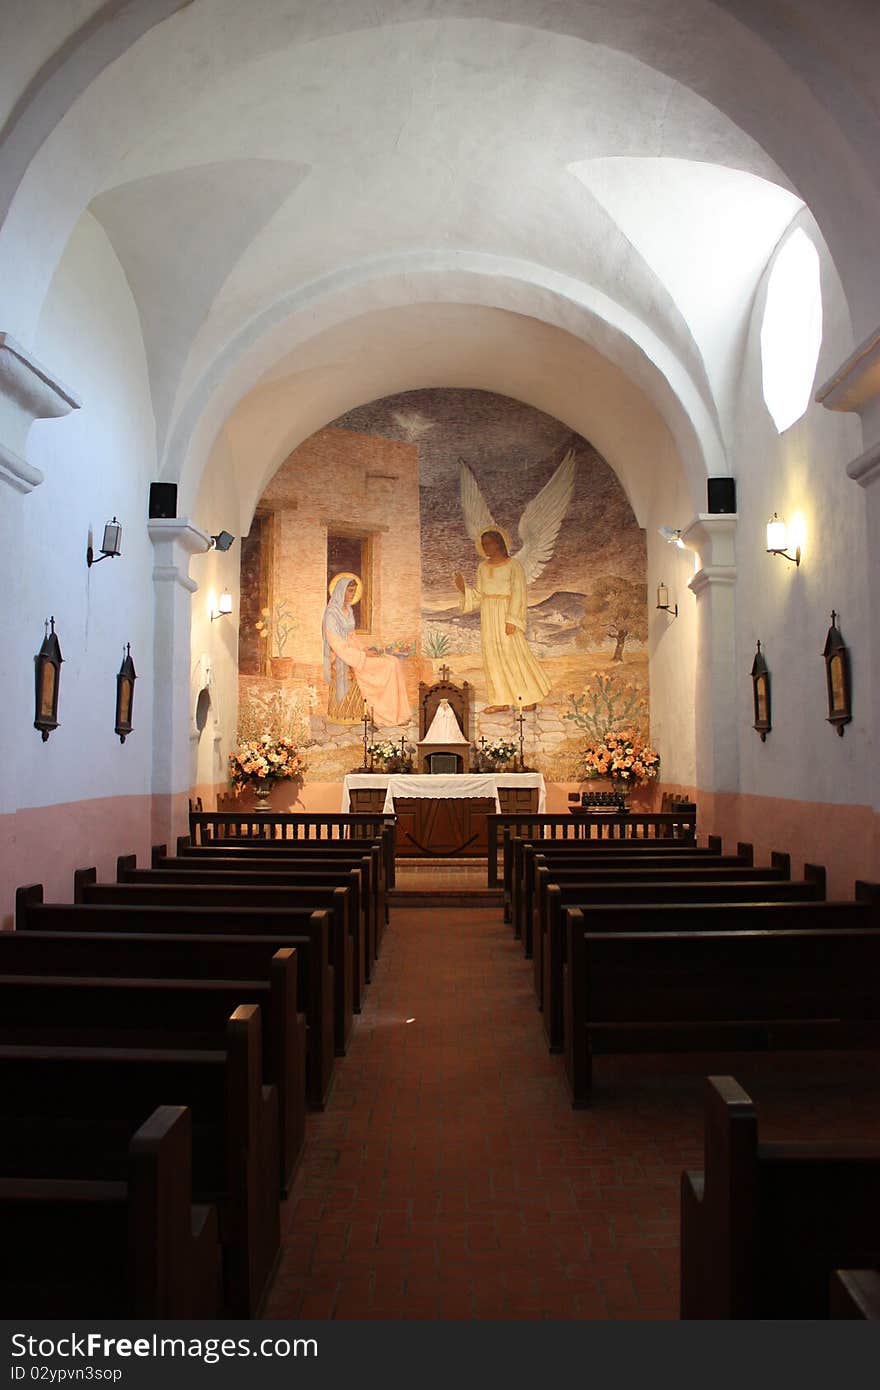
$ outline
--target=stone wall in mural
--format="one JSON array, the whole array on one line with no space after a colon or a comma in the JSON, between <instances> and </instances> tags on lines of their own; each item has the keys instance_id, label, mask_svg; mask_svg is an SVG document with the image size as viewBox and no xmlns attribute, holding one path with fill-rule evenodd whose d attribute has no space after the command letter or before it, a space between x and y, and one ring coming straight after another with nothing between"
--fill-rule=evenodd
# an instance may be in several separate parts
<instances>
[{"instance_id":1,"label":"stone wall in mural","mask_svg":"<svg viewBox=\"0 0 880 1390\"><path fill-rule=\"evenodd\" d=\"M266 490L242 553L242 627L240 647L240 724L243 735L271 726L306 743L310 780L335 780L362 763L364 709L374 716L370 737L411 742L417 737L418 687L448 669L452 681L471 684L476 738L516 737L519 706L525 714L525 759L552 780L572 780L579 750L590 735L622 721L648 729L646 542L615 474L591 445L559 422L511 399L480 391L432 388L384 398L349 413L306 441L286 460Z\"/></svg>"}]
</instances>

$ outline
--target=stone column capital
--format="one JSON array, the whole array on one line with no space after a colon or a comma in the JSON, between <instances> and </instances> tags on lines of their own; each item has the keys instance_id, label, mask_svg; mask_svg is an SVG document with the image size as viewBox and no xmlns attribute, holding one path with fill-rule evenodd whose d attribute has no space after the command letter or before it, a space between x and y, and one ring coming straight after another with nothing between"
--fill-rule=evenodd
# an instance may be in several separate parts
<instances>
[{"instance_id":1,"label":"stone column capital","mask_svg":"<svg viewBox=\"0 0 880 1390\"><path fill-rule=\"evenodd\" d=\"M155 548L155 558L153 577L155 583L175 583L191 593L197 592L198 585L189 575L189 564L191 555L205 552L211 548L212 537L202 531L186 518L154 518L148 522L148 532Z\"/></svg>"},{"instance_id":2,"label":"stone column capital","mask_svg":"<svg viewBox=\"0 0 880 1390\"><path fill-rule=\"evenodd\" d=\"M880 441L878 441L847 466L847 475L866 489L870 489L880 481Z\"/></svg>"},{"instance_id":3,"label":"stone column capital","mask_svg":"<svg viewBox=\"0 0 880 1390\"><path fill-rule=\"evenodd\" d=\"M26 438L34 420L62 417L72 410L80 408L81 401L26 349L7 333L0 331L0 480L20 492L29 493L43 481L43 473L26 461Z\"/></svg>"},{"instance_id":4,"label":"stone column capital","mask_svg":"<svg viewBox=\"0 0 880 1390\"><path fill-rule=\"evenodd\" d=\"M719 567L733 569L735 577L735 542L738 513L700 513L682 530L681 537L683 545L698 555L702 569L709 570Z\"/></svg>"},{"instance_id":5,"label":"stone column capital","mask_svg":"<svg viewBox=\"0 0 880 1390\"><path fill-rule=\"evenodd\" d=\"M733 586L736 582L737 574L735 566L705 566L696 572L688 584L688 588L699 598L707 589L718 586Z\"/></svg>"}]
</instances>

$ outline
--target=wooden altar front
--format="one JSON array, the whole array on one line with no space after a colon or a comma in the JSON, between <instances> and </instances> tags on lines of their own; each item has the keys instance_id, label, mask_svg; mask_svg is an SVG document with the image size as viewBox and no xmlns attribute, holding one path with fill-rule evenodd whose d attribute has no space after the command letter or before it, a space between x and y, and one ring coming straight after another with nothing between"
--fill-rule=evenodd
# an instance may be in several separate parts
<instances>
[{"instance_id":1,"label":"wooden altar front","mask_svg":"<svg viewBox=\"0 0 880 1390\"><path fill-rule=\"evenodd\" d=\"M546 801L543 776L527 773L422 777L392 776L377 774L351 774L345 778L342 810L371 813L393 812L396 817L395 853L399 856L464 857L483 857L488 851L488 814L537 813ZM419 795L407 794L417 790Z\"/></svg>"}]
</instances>

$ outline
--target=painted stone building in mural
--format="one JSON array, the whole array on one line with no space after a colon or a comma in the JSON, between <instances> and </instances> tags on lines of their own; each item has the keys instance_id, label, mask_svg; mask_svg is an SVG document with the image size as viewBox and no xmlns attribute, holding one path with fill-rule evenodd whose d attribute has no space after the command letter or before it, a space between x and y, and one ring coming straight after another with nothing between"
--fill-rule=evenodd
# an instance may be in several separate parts
<instances>
[{"instance_id":1,"label":"painted stone building in mural","mask_svg":"<svg viewBox=\"0 0 880 1390\"><path fill-rule=\"evenodd\" d=\"M359 764L364 697L380 736L415 740L418 685L436 679L441 667L471 687L476 738L513 736L521 704L528 761L555 781L572 778L585 737L621 721L648 728L646 566L644 538L620 483L597 451L561 423L513 400L487 392L434 389L385 398L351 412L307 440L286 460L262 494L250 535L242 546L241 732L265 723L271 708L307 747L311 776L328 781ZM348 693L337 688L337 666L329 680L325 614L340 575L355 583L348 640L358 651ZM487 637L489 602L481 606L474 586L480 573L513 574L521 588L521 618L501 623L497 639ZM479 531L490 525L505 537L510 559L489 567ZM389 703L370 696L377 682L406 692ZM504 617L513 617L508 597Z\"/></svg>"}]
</instances>

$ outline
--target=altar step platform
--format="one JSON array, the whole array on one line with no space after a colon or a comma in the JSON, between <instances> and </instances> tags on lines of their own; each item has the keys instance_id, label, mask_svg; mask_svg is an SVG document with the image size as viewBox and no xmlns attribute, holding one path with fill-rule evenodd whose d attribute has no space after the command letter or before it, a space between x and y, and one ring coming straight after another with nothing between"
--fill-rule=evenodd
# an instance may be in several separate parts
<instances>
[{"instance_id":1,"label":"altar step platform","mask_svg":"<svg viewBox=\"0 0 880 1390\"><path fill-rule=\"evenodd\" d=\"M457 907L497 909L503 911L503 892L499 889L490 889L487 885L487 858L421 858L397 857L396 862L396 886L388 894L389 907Z\"/></svg>"}]
</instances>

